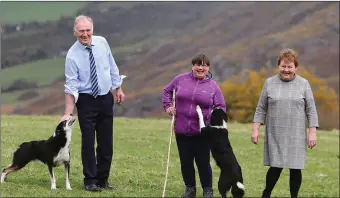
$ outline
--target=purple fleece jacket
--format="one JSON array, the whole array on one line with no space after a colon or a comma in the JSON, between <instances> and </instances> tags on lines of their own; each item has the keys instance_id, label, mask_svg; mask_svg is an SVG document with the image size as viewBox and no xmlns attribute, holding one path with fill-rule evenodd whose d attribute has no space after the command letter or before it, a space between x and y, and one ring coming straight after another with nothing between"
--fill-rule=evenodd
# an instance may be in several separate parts
<instances>
[{"instance_id":1,"label":"purple fleece jacket","mask_svg":"<svg viewBox=\"0 0 340 198\"><path fill-rule=\"evenodd\" d=\"M172 97L173 89L175 89L176 97L176 111L174 129L175 133L180 134L192 135L196 135L200 134L198 116L196 110L196 105L200 105L204 117L204 121L207 126L209 123L210 113L214 107L221 107L226 113L226 108L224 98L221 91L219 87L215 81L208 77L203 80L199 80L195 78L192 72L177 75L168 85L164 87L162 95L163 108L165 110L172 105Z\"/></svg>"}]
</instances>

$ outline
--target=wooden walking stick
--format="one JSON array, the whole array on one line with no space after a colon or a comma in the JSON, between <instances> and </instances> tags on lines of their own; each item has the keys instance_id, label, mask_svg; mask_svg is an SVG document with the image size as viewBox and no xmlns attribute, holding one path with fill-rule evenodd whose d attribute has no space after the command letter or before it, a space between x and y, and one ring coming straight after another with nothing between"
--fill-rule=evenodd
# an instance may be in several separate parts
<instances>
[{"instance_id":1,"label":"wooden walking stick","mask_svg":"<svg viewBox=\"0 0 340 198\"><path fill-rule=\"evenodd\" d=\"M170 159L171 148L172 136L174 129L174 123L175 117L173 113L172 118L172 120L170 128L170 136L168 149L168 153L166 169L165 179L164 184L162 197L165 197L166 184L167 184L168 171ZM172 100L173 106L175 109L175 88L173 91L173 95Z\"/></svg>"}]
</instances>

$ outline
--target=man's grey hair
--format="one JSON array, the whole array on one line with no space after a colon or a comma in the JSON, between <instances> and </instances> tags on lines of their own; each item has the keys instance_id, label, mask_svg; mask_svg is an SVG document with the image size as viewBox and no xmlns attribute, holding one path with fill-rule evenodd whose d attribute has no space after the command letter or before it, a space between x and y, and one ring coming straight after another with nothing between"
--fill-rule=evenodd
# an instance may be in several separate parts
<instances>
[{"instance_id":1,"label":"man's grey hair","mask_svg":"<svg viewBox=\"0 0 340 198\"><path fill-rule=\"evenodd\" d=\"M80 15L76 17L74 21L74 30L75 30L78 23L82 21L90 21L88 22L92 23L92 27L93 29L93 25L94 23L92 18L88 16L82 15Z\"/></svg>"}]
</instances>

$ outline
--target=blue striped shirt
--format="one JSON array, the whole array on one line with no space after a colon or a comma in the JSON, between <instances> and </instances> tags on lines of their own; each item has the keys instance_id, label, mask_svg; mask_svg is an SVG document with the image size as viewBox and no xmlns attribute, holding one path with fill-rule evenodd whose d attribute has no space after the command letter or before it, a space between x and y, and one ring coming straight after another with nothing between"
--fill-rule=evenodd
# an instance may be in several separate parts
<instances>
[{"instance_id":1,"label":"blue striped shirt","mask_svg":"<svg viewBox=\"0 0 340 198\"><path fill-rule=\"evenodd\" d=\"M87 93L91 94L90 66L89 55L89 51L85 49L86 47L77 40L72 46L69 50L66 56L65 67L65 75L66 79L65 88L65 93L72 94L75 98L76 103L78 99L79 93ZM99 95L104 95L108 93L112 88L112 90L121 86L123 78L119 74L119 70L112 55L111 50L108 43L104 37L98 36L92 36L92 40L91 44L96 66L96 70L98 79L99 90L100 89Z\"/></svg>"}]
</instances>

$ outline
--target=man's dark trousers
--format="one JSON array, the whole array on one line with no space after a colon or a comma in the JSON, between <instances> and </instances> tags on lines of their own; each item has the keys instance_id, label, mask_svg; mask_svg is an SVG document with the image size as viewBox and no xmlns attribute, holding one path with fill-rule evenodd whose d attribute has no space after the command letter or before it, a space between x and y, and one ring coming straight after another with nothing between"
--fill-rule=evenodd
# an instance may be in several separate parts
<instances>
[{"instance_id":1,"label":"man's dark trousers","mask_svg":"<svg viewBox=\"0 0 340 198\"><path fill-rule=\"evenodd\" d=\"M80 128L82 135L82 141L81 152L83 168L84 181L84 185L95 184L105 184L108 180L113 154L113 108L114 102L112 93L110 92L105 95L94 97L88 94L80 93L76 104ZM95 153L95 139L97 139L96 156Z\"/></svg>"}]
</instances>

